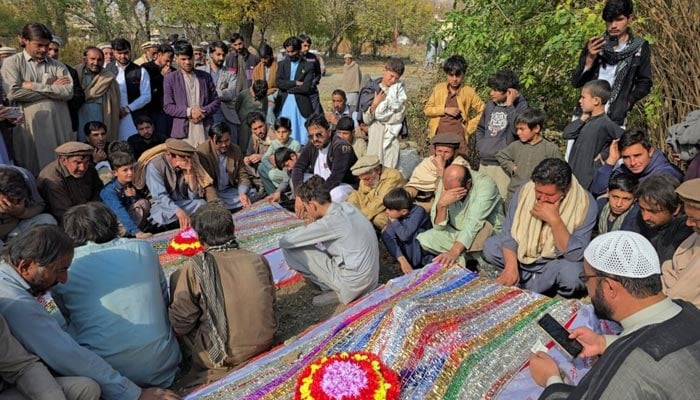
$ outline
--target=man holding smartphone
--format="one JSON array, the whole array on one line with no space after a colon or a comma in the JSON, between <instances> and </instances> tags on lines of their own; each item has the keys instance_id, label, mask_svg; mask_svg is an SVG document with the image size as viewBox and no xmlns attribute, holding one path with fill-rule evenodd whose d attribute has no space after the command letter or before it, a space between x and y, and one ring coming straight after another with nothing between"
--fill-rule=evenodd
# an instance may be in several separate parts
<instances>
[{"instance_id":1,"label":"man holding smartphone","mask_svg":"<svg viewBox=\"0 0 700 400\"><path fill-rule=\"evenodd\" d=\"M626 231L614 231L599 236L591 242L584 252L584 271L579 277L585 283L596 314L599 318L619 322L623 329L619 335L613 336L598 335L587 327L575 328L568 337L584 345L580 357L600 356L594 366L576 386L563 383L557 363L544 352L533 353L530 358L530 372L534 381L546 389L540 399L694 399L700 390L700 357L700 332L696 328L700 323L700 312L693 304L680 300L672 300L663 293L659 259L651 243L637 233Z\"/></svg>"},{"instance_id":2,"label":"man holding smartphone","mask_svg":"<svg viewBox=\"0 0 700 400\"><path fill-rule=\"evenodd\" d=\"M609 117L616 123L621 126L625 125L626 115L633 106L650 92L652 85L652 73L649 43L642 38L634 35L629 26L634 17L632 0L608 0L603 8L602 17L606 24L606 32L601 36L596 36L589 39L580 56L578 66L572 75L571 80L574 88L580 88L589 81L599 79L608 80L612 89L611 97L607 104L606 111ZM577 115L582 112L577 105Z\"/></svg>"}]
</instances>

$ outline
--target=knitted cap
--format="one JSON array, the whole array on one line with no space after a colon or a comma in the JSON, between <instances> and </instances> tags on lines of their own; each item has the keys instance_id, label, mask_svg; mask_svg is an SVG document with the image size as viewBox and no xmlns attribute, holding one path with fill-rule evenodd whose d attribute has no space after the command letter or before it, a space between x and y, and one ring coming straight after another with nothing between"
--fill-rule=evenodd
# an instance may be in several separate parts
<instances>
[{"instance_id":1,"label":"knitted cap","mask_svg":"<svg viewBox=\"0 0 700 400\"><path fill-rule=\"evenodd\" d=\"M640 234L628 231L613 231L599 236L592 240L584 252L584 259L595 269L602 272L618 276L632 278L642 278L661 273L658 254L650 242Z\"/></svg>"}]
</instances>

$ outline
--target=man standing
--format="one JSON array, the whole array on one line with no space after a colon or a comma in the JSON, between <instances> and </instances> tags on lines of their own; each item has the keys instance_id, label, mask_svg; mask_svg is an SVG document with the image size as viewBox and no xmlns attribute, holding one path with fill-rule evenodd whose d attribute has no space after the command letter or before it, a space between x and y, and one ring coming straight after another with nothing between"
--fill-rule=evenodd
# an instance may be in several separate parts
<instances>
[{"instance_id":1,"label":"man standing","mask_svg":"<svg viewBox=\"0 0 700 400\"><path fill-rule=\"evenodd\" d=\"M39 175L37 184L39 191L47 202L47 209L60 223L65 212L73 206L86 203L90 201L99 201L99 194L103 185L92 162L94 150L92 146L86 143L74 142L68 142L55 149L58 158L43 169Z\"/></svg>"},{"instance_id":2,"label":"man standing","mask_svg":"<svg viewBox=\"0 0 700 400\"><path fill-rule=\"evenodd\" d=\"M375 288L378 282L379 264L378 240L372 225L360 212L356 207L346 202L338 203L332 201L326 182L320 176L313 176L306 182L297 187L297 198L301 201L307 219L312 221L308 226L289 232L278 241L289 266L320 287L324 293L313 298L313 304L319 306L340 302L347 304Z\"/></svg>"},{"instance_id":3,"label":"man standing","mask_svg":"<svg viewBox=\"0 0 700 400\"><path fill-rule=\"evenodd\" d=\"M144 64L155 60L158 52L158 48L159 44L153 41L149 41L141 45L141 50L142 48L143 53L140 57L133 61L135 65L141 66Z\"/></svg>"},{"instance_id":4,"label":"man standing","mask_svg":"<svg viewBox=\"0 0 700 400\"><path fill-rule=\"evenodd\" d=\"M113 49L112 48L111 42L104 42L102 43L101 43L96 46L103 54L104 62L103 67L106 67L114 61Z\"/></svg>"},{"instance_id":5,"label":"man standing","mask_svg":"<svg viewBox=\"0 0 700 400\"><path fill-rule=\"evenodd\" d=\"M365 217L381 232L386 225L388 220L383 202L384 197L387 193L396 188L401 187L405 184L405 180L399 171L393 168L384 167L380 164L379 159L376 155L365 155L354 164L351 169L353 175L358 177L360 181L358 189L353 191L347 198L347 202L356 206Z\"/></svg>"},{"instance_id":6,"label":"man standing","mask_svg":"<svg viewBox=\"0 0 700 400\"><path fill-rule=\"evenodd\" d=\"M318 85L322 76L321 66L319 58L309 50L312 43L311 39L308 35L302 34L297 37L301 42L301 47L300 56L312 67L313 73L313 78L310 93L309 95L314 113L323 113L323 109L320 100L318 89Z\"/></svg>"},{"instance_id":7,"label":"man standing","mask_svg":"<svg viewBox=\"0 0 700 400\"><path fill-rule=\"evenodd\" d=\"M259 63L260 59L257 55L250 53L247 48L244 40L241 34L237 33L233 33L230 39L231 45L231 53L227 55L224 64L233 74L237 75L237 82L236 91L241 92L249 88L252 83L252 72L255 66Z\"/></svg>"},{"instance_id":8,"label":"man standing","mask_svg":"<svg viewBox=\"0 0 700 400\"><path fill-rule=\"evenodd\" d=\"M151 95L151 100L147 108L150 116L154 125L155 132L159 139L163 141L169 136L172 128L172 118L163 111L163 82L165 77L174 70L172 64L174 57L174 53L173 48L169 45L159 45L157 49L157 54L155 60L143 64L143 68L148 72L150 81Z\"/></svg>"},{"instance_id":9,"label":"man standing","mask_svg":"<svg viewBox=\"0 0 700 400\"><path fill-rule=\"evenodd\" d=\"M535 167L530 182L523 184L512 198L501 232L487 239L484 246L483 255L487 262L503 270L496 281L503 285L520 287L539 293L546 293L554 291L563 296L571 297L584 288L584 284L578 276L582 271L583 251L590 241L591 233L597 219L597 205L593 196L584 189L572 175L571 167L563 160L549 157Z\"/></svg>"},{"instance_id":10,"label":"man standing","mask_svg":"<svg viewBox=\"0 0 700 400\"><path fill-rule=\"evenodd\" d=\"M465 255L483 250L485 240L493 232L500 232L504 217L503 204L496 186L492 179L477 172L472 172L464 165L452 165L444 169L444 176L438 180L437 195L431 210L431 220L433 228L419 234L417 239L424 250L436 255L434 260L447 268L456 262L465 267L466 260Z\"/></svg>"},{"instance_id":11,"label":"man standing","mask_svg":"<svg viewBox=\"0 0 700 400\"><path fill-rule=\"evenodd\" d=\"M63 376L81 376L92 379L101 387L101 398L108 400L145 400L149 399L174 400L179 399L173 392L157 388L141 389L130 380L122 375L96 354L75 342L35 297L45 292L59 283L68 282L68 271L73 255L73 242L60 227L48 225L37 226L22 234L10 244L0 263L0 312L7 322L16 338L25 348L38 356L50 369Z\"/></svg>"},{"instance_id":12,"label":"man standing","mask_svg":"<svg viewBox=\"0 0 700 400\"><path fill-rule=\"evenodd\" d=\"M352 54L344 54L343 76L342 81L342 88L347 97L347 104L352 112L357 112L359 101L359 93L362 87L362 75L359 64L353 59Z\"/></svg>"},{"instance_id":13,"label":"man standing","mask_svg":"<svg viewBox=\"0 0 700 400\"><path fill-rule=\"evenodd\" d=\"M292 138L304 145L307 140L303 134L306 121L314 112L313 104L310 97L314 76L313 67L300 55L302 43L297 37L290 37L283 43L287 57L279 63L276 80L279 89L275 107L275 114L279 117L286 117L292 122Z\"/></svg>"},{"instance_id":14,"label":"man standing","mask_svg":"<svg viewBox=\"0 0 700 400\"><path fill-rule=\"evenodd\" d=\"M210 48L211 49L209 62L198 69L210 74L216 88L216 91L221 102L221 107L213 117L215 122L223 122L227 124L233 143L238 143L238 129L241 123L236 108L236 102L238 95L237 88L237 75L233 73L224 67L224 60L228 51L228 46L221 41L216 41L211 43Z\"/></svg>"},{"instance_id":15,"label":"man standing","mask_svg":"<svg viewBox=\"0 0 700 400\"><path fill-rule=\"evenodd\" d=\"M119 136L119 141L126 141L131 135L136 134L136 129L134 121L137 116L146 112L145 108L151 100L150 77L143 68L131 62L131 45L129 41L123 38L118 38L111 41L115 62L105 67L115 75L120 91L120 106L119 115L120 119Z\"/></svg>"},{"instance_id":16,"label":"man standing","mask_svg":"<svg viewBox=\"0 0 700 400\"><path fill-rule=\"evenodd\" d=\"M79 132L83 127L79 125L78 113L80 108L85 101L85 95L76 71L74 68L64 64L68 70L73 82L73 97L67 102L70 114L73 132ZM63 44L61 39L57 36L53 36L50 44L49 45L47 55L55 60L59 59L60 48Z\"/></svg>"},{"instance_id":17,"label":"man standing","mask_svg":"<svg viewBox=\"0 0 700 400\"><path fill-rule=\"evenodd\" d=\"M563 383L557 363L543 351L530 355L530 372L534 381L546 389L540 398L545 400L566 399L636 400L641 399L695 399L700 389L700 359L697 355L700 350L700 333L694 328L700 324L700 311L691 304L681 301L672 301L663 294L658 259L651 244L638 234L626 231L614 231L596 237L584 251L583 279L595 311L599 318L619 322L624 330L617 336L598 335L586 327L574 329L569 337L579 341L583 346L582 357L601 356L593 367L576 386Z\"/></svg>"},{"instance_id":18,"label":"man standing","mask_svg":"<svg viewBox=\"0 0 700 400\"><path fill-rule=\"evenodd\" d=\"M263 80L267 82L267 97L268 103L267 108L266 121L268 126L273 126L276 119L274 112L274 106L277 95L277 89L276 80L278 65L277 61L274 56L273 50L268 44L263 44L259 50L261 60L256 66L253 71L253 82L259 80Z\"/></svg>"},{"instance_id":19,"label":"man standing","mask_svg":"<svg viewBox=\"0 0 700 400\"><path fill-rule=\"evenodd\" d=\"M680 244L674 254L672 259L662 263L662 280L664 293L674 299L681 299L691 302L696 306L700 306L700 262L700 177L686 181L677 188L676 192L683 202L685 212L687 216L686 225L693 229L693 234Z\"/></svg>"},{"instance_id":20,"label":"man standing","mask_svg":"<svg viewBox=\"0 0 700 400\"><path fill-rule=\"evenodd\" d=\"M73 82L67 69L63 64L47 56L48 48L54 36L47 27L38 23L29 23L23 29L19 40L24 50L4 60L1 69L3 88L9 101L13 101L22 107L24 114L24 122L17 126L13 134L13 148L17 165L24 167L35 175L56 158L54 149L64 143L74 139L70 115L67 103L73 96Z\"/></svg>"},{"instance_id":21,"label":"man standing","mask_svg":"<svg viewBox=\"0 0 700 400\"><path fill-rule=\"evenodd\" d=\"M207 73L194 69L193 48L187 41L177 41L173 47L179 69L168 75L164 78L163 101L163 108L166 114L173 118L173 124L170 137L184 140L193 147L207 141L207 132L214 120L213 116L218 112L221 103L211 76Z\"/></svg>"},{"instance_id":22,"label":"man standing","mask_svg":"<svg viewBox=\"0 0 700 400\"><path fill-rule=\"evenodd\" d=\"M83 128L88 122L97 121L104 123L106 127L108 142L118 141L119 123L119 110L120 106L119 87L114 74L103 68L103 54L97 47L88 47L83 54L83 63L76 66L78 80L85 95L85 102L80 108L78 118L79 122L78 137L79 142L85 140Z\"/></svg>"}]
</instances>

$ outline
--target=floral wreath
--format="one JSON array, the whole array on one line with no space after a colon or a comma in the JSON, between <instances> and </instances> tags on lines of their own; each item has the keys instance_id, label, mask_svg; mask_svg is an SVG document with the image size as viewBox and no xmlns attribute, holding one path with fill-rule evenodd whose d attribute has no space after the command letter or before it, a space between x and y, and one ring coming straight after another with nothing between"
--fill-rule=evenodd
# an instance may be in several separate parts
<instances>
[{"instance_id":1,"label":"floral wreath","mask_svg":"<svg viewBox=\"0 0 700 400\"><path fill-rule=\"evenodd\" d=\"M366 352L342 352L315 360L303 370L298 379L295 394L295 400L391 400L398 399L400 392L399 378L397 374L383 363L376 355Z\"/></svg>"},{"instance_id":2,"label":"floral wreath","mask_svg":"<svg viewBox=\"0 0 700 400\"><path fill-rule=\"evenodd\" d=\"M190 228L189 229L179 232L170 242L167 247L166 252L169 254L183 255L189 257L191 257L204 250L194 229Z\"/></svg>"}]
</instances>

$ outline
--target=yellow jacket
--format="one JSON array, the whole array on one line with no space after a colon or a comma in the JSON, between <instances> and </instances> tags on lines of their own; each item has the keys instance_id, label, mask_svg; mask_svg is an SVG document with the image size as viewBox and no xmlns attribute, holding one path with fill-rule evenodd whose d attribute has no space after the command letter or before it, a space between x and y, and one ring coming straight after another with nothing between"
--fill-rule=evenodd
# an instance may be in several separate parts
<instances>
[{"instance_id":1,"label":"yellow jacket","mask_svg":"<svg viewBox=\"0 0 700 400\"><path fill-rule=\"evenodd\" d=\"M386 194L394 188L403 187L406 181L398 170L390 167L382 167L381 172L377 186L373 188L367 186L364 182L360 182L359 187L348 196L347 201L359 208L362 213L380 230L386 226L387 220L383 203L383 199Z\"/></svg>"},{"instance_id":2,"label":"yellow jacket","mask_svg":"<svg viewBox=\"0 0 700 400\"><path fill-rule=\"evenodd\" d=\"M473 118L462 121L465 131L464 135L466 139L476 131L479 120L484 109L484 103L471 86L462 85L457 95L457 102L463 118L469 118L470 112L474 114ZM440 119L445 113L445 104L447 100L448 94L447 82L441 82L436 85L427 103L424 108L424 113L429 119L429 138L432 138L436 133Z\"/></svg>"}]
</instances>

